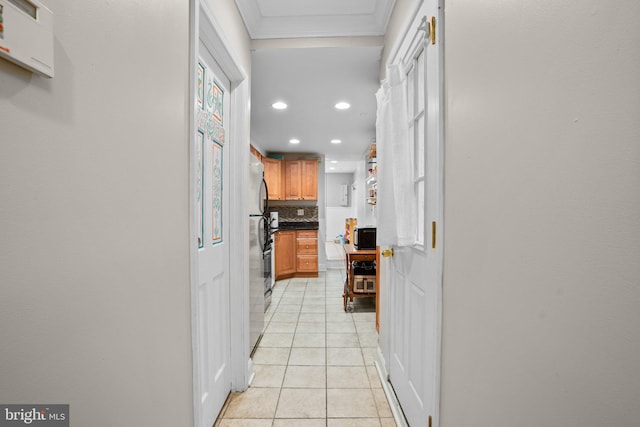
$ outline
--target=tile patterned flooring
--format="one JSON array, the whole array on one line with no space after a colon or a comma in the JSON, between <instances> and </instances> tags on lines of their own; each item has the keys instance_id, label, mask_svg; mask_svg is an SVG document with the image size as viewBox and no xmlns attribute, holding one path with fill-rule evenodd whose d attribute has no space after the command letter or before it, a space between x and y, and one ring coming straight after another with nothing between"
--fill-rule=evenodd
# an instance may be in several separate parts
<instances>
[{"instance_id":1,"label":"tile patterned flooring","mask_svg":"<svg viewBox=\"0 0 640 427\"><path fill-rule=\"evenodd\" d=\"M265 315L267 327L254 357L255 377L251 387L243 393L232 393L214 426L219 427L389 427L396 425L374 364L377 345L377 333L375 329L375 308L372 298L355 299L354 312L345 314L341 295L344 281L344 270L329 270L318 278L282 280L276 283L271 306Z\"/></svg>"}]
</instances>

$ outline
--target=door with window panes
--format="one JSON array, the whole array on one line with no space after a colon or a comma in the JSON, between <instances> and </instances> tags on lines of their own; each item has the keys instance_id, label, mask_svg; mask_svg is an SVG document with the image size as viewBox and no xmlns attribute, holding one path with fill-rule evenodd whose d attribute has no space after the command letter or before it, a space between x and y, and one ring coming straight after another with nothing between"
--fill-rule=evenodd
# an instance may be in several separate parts
<instances>
[{"instance_id":1,"label":"door with window panes","mask_svg":"<svg viewBox=\"0 0 640 427\"><path fill-rule=\"evenodd\" d=\"M438 44L432 44L427 31L418 31L411 42L403 44L404 51L400 52L406 74L406 93L409 133L413 151L413 185L416 210L417 228L414 245L394 248L394 256L387 261L387 267L390 272L387 286L390 301L389 330L389 378L408 422L413 427L438 425L441 311L442 244L438 241L441 228L442 206L441 89L439 72L440 56ZM423 16L438 16L437 1L424 5L414 28L418 27Z\"/></svg>"}]
</instances>

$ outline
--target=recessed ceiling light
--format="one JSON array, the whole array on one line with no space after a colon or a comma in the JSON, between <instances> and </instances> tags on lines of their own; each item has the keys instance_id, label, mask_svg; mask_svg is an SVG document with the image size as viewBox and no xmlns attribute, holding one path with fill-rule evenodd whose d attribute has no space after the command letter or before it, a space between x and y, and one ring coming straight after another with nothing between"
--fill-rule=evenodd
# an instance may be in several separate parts
<instances>
[{"instance_id":1,"label":"recessed ceiling light","mask_svg":"<svg viewBox=\"0 0 640 427\"><path fill-rule=\"evenodd\" d=\"M300 141L299 139L291 139L290 138L289 143L293 144L297 144L301 142Z\"/></svg>"},{"instance_id":2,"label":"recessed ceiling light","mask_svg":"<svg viewBox=\"0 0 640 427\"><path fill-rule=\"evenodd\" d=\"M282 110L287 108L287 104L283 102L279 101L272 104L273 109Z\"/></svg>"},{"instance_id":3,"label":"recessed ceiling light","mask_svg":"<svg viewBox=\"0 0 640 427\"><path fill-rule=\"evenodd\" d=\"M337 160L331 160L330 163L335 164L339 163L338 162Z\"/></svg>"},{"instance_id":4,"label":"recessed ceiling light","mask_svg":"<svg viewBox=\"0 0 640 427\"><path fill-rule=\"evenodd\" d=\"M340 144L342 141L339 139L332 139L330 142L334 144Z\"/></svg>"},{"instance_id":5,"label":"recessed ceiling light","mask_svg":"<svg viewBox=\"0 0 640 427\"><path fill-rule=\"evenodd\" d=\"M335 108L341 110L345 110L350 108L350 104L346 102L339 102L335 104Z\"/></svg>"},{"instance_id":6,"label":"recessed ceiling light","mask_svg":"<svg viewBox=\"0 0 640 427\"><path fill-rule=\"evenodd\" d=\"M331 167L328 169L332 170L335 170L335 167Z\"/></svg>"}]
</instances>

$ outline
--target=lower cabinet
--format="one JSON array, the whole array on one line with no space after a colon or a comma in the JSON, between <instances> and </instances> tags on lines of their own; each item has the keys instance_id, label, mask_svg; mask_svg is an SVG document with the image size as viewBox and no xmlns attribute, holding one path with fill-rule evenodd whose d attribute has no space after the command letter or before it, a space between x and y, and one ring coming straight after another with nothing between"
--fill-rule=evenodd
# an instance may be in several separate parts
<instances>
[{"instance_id":1,"label":"lower cabinet","mask_svg":"<svg viewBox=\"0 0 640 427\"><path fill-rule=\"evenodd\" d=\"M294 277L317 277L318 273L318 242L316 230L288 230L284 231L278 231L275 235L275 279L278 280Z\"/></svg>"},{"instance_id":2,"label":"lower cabinet","mask_svg":"<svg viewBox=\"0 0 640 427\"><path fill-rule=\"evenodd\" d=\"M317 255L297 255L297 264L296 271L302 273L315 273L317 276L318 268L318 259Z\"/></svg>"},{"instance_id":3,"label":"lower cabinet","mask_svg":"<svg viewBox=\"0 0 640 427\"><path fill-rule=\"evenodd\" d=\"M296 231L291 230L289 231L280 231L276 232L274 241L275 247L275 281L295 273L297 264L296 259L295 245L296 243Z\"/></svg>"}]
</instances>

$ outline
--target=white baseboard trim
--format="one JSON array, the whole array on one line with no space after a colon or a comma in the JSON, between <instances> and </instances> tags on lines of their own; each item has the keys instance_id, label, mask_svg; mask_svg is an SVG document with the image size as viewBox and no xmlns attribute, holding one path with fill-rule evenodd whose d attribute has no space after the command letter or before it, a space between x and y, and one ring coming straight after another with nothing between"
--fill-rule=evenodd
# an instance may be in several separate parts
<instances>
[{"instance_id":1,"label":"white baseboard trim","mask_svg":"<svg viewBox=\"0 0 640 427\"><path fill-rule=\"evenodd\" d=\"M377 357L374 363L380 378L384 392L388 401L393 417L397 427L409 427L393 389L388 380L388 376L380 348L379 347Z\"/></svg>"}]
</instances>

